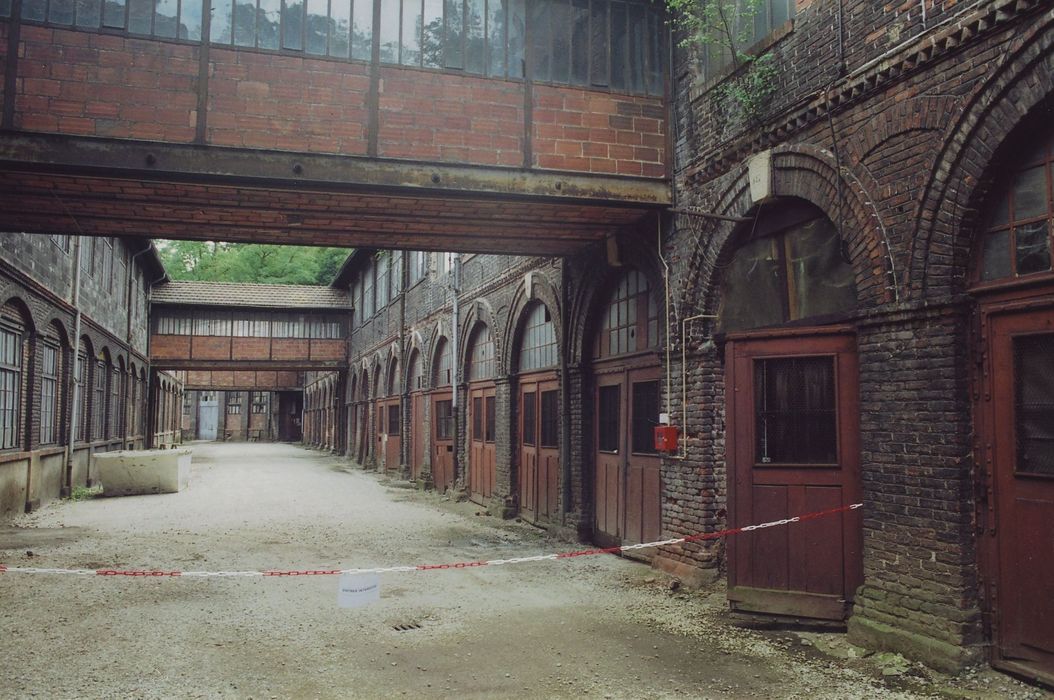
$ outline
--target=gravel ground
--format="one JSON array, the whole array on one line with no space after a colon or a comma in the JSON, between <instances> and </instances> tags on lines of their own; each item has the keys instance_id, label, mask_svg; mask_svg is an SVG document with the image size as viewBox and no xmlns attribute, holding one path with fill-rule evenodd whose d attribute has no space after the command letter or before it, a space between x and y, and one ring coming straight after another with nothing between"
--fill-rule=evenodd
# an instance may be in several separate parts
<instances>
[{"instance_id":1,"label":"gravel ground","mask_svg":"<svg viewBox=\"0 0 1054 700\"><path fill-rule=\"evenodd\" d=\"M357 610L336 607L336 577L285 578L143 579L11 574L0 575L0 698L372 698L404 695L549 698L1009 698L1035 700L1054 696L985 669L951 679L894 655L868 653L847 645L842 634L753 629L737 625L729 616L720 590L686 592L647 566L612 555L480 569L383 575L381 601ZM53 503L0 529L0 563L24 567L240 570L367 567L527 556L570 548L528 525L491 518L470 503L458 503L347 467L346 462L289 445L197 443L190 488L178 494Z\"/></svg>"}]
</instances>

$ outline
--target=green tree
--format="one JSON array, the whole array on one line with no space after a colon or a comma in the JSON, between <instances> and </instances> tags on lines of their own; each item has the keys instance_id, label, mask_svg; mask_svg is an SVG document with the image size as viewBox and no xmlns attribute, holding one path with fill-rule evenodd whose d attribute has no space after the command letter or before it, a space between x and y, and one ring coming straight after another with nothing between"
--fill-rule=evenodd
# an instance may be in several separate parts
<instances>
[{"instance_id":1,"label":"green tree","mask_svg":"<svg viewBox=\"0 0 1054 700\"><path fill-rule=\"evenodd\" d=\"M352 249L188 241L158 241L157 246L166 269L172 280L187 280L288 284L329 285Z\"/></svg>"}]
</instances>

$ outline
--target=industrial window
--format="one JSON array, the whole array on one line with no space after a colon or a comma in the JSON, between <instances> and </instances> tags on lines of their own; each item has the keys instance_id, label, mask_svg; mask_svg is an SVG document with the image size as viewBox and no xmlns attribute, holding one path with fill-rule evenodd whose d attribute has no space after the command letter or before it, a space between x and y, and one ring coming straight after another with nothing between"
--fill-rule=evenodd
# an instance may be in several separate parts
<instances>
[{"instance_id":1,"label":"industrial window","mask_svg":"<svg viewBox=\"0 0 1054 700\"><path fill-rule=\"evenodd\" d=\"M241 392L227 392L226 413L230 415L241 414L241 405L242 401Z\"/></svg>"},{"instance_id":2,"label":"industrial window","mask_svg":"<svg viewBox=\"0 0 1054 700\"><path fill-rule=\"evenodd\" d=\"M490 327L484 324L478 324L474 334L469 371L469 381L475 381L493 379L496 374L495 346Z\"/></svg>"},{"instance_id":3,"label":"industrial window","mask_svg":"<svg viewBox=\"0 0 1054 700\"><path fill-rule=\"evenodd\" d=\"M436 401L436 439L441 440L448 440L453 438L453 421L452 404L451 400Z\"/></svg>"},{"instance_id":4,"label":"industrial window","mask_svg":"<svg viewBox=\"0 0 1054 700\"><path fill-rule=\"evenodd\" d=\"M111 364L109 382L110 386L109 409L109 437L116 437L121 436L123 407L121 402L123 378L123 374L120 370L118 366Z\"/></svg>"},{"instance_id":5,"label":"industrial window","mask_svg":"<svg viewBox=\"0 0 1054 700\"><path fill-rule=\"evenodd\" d=\"M796 358L758 359L754 364L755 398L755 464L835 464L837 460L837 425L834 378L834 359L830 357L804 357Z\"/></svg>"},{"instance_id":6,"label":"industrial window","mask_svg":"<svg viewBox=\"0 0 1054 700\"><path fill-rule=\"evenodd\" d=\"M229 314L218 312L199 312L194 315L193 322L193 334L201 336L231 336L231 318Z\"/></svg>"},{"instance_id":7,"label":"industrial window","mask_svg":"<svg viewBox=\"0 0 1054 700\"><path fill-rule=\"evenodd\" d=\"M109 28L126 30L130 33L164 38L200 41L202 24L202 0L75 0L26 0L23 4L22 19L81 28Z\"/></svg>"},{"instance_id":8,"label":"industrial window","mask_svg":"<svg viewBox=\"0 0 1054 700\"><path fill-rule=\"evenodd\" d=\"M20 443L20 424L24 328L19 319L4 313L0 317L0 449L8 449L18 447Z\"/></svg>"},{"instance_id":9,"label":"industrial window","mask_svg":"<svg viewBox=\"0 0 1054 700\"><path fill-rule=\"evenodd\" d=\"M53 243L64 253L68 254L71 249L71 236L67 234L64 235L60 234L53 234L51 237Z\"/></svg>"},{"instance_id":10,"label":"industrial window","mask_svg":"<svg viewBox=\"0 0 1054 700\"><path fill-rule=\"evenodd\" d=\"M232 320L232 335L235 337L270 337L271 333L271 316L266 312L240 312Z\"/></svg>"},{"instance_id":11,"label":"industrial window","mask_svg":"<svg viewBox=\"0 0 1054 700\"><path fill-rule=\"evenodd\" d=\"M139 434L139 417L141 409L140 403L141 389L140 390L141 381L136 372L133 365L131 375L131 414L130 435L134 436Z\"/></svg>"},{"instance_id":12,"label":"industrial window","mask_svg":"<svg viewBox=\"0 0 1054 700\"><path fill-rule=\"evenodd\" d=\"M719 327L724 332L780 325L795 320L844 314L856 307L855 276L844 249L842 240L834 224L815 207L798 199L764 206L758 213L756 224L751 224L751 236L742 240L723 270Z\"/></svg>"},{"instance_id":13,"label":"industrial window","mask_svg":"<svg viewBox=\"0 0 1054 700\"><path fill-rule=\"evenodd\" d=\"M400 366L398 360L393 359L390 364L388 378L386 395L391 396L395 396L400 394L402 390Z\"/></svg>"},{"instance_id":14,"label":"industrial window","mask_svg":"<svg viewBox=\"0 0 1054 700\"><path fill-rule=\"evenodd\" d=\"M733 62L727 34L731 33L737 51L742 52L753 46L795 16L795 0L715 0L715 8L727 22L721 24L729 28L716 36L711 36L703 56L704 72L707 77L713 77Z\"/></svg>"},{"instance_id":15,"label":"industrial window","mask_svg":"<svg viewBox=\"0 0 1054 700\"><path fill-rule=\"evenodd\" d=\"M533 306L529 312L524 326L519 356L519 371L524 372L554 367L557 363L557 345L554 326L548 308L540 303Z\"/></svg>"},{"instance_id":16,"label":"industrial window","mask_svg":"<svg viewBox=\"0 0 1054 700\"><path fill-rule=\"evenodd\" d=\"M378 310L382 309L388 304L390 296L391 255L386 253L380 254L375 258L375 263L377 279L376 288L376 306Z\"/></svg>"},{"instance_id":17,"label":"industrial window","mask_svg":"<svg viewBox=\"0 0 1054 700\"><path fill-rule=\"evenodd\" d=\"M192 317L188 312L170 311L161 311L158 316L157 321L156 333L160 335L188 335L192 334Z\"/></svg>"},{"instance_id":18,"label":"industrial window","mask_svg":"<svg viewBox=\"0 0 1054 700\"><path fill-rule=\"evenodd\" d=\"M1015 366L1016 470L1020 472L1054 475L1054 371L1054 333L1041 335L1019 336L1013 339Z\"/></svg>"},{"instance_id":19,"label":"industrial window","mask_svg":"<svg viewBox=\"0 0 1054 700\"><path fill-rule=\"evenodd\" d=\"M438 259L438 273L441 275L448 274L454 270L455 263L457 254L452 252L445 252L441 253L437 253Z\"/></svg>"},{"instance_id":20,"label":"industrial window","mask_svg":"<svg viewBox=\"0 0 1054 700\"><path fill-rule=\"evenodd\" d=\"M108 285L108 292L113 293L114 275L114 246L112 238L107 237L102 239L104 245L102 249L102 278L104 283Z\"/></svg>"},{"instance_id":21,"label":"industrial window","mask_svg":"<svg viewBox=\"0 0 1054 700\"><path fill-rule=\"evenodd\" d=\"M410 390L418 390L426 388L427 384L426 378L424 373L423 360L420 352L415 351L411 361L410 384Z\"/></svg>"},{"instance_id":22,"label":"industrial window","mask_svg":"<svg viewBox=\"0 0 1054 700\"><path fill-rule=\"evenodd\" d=\"M658 423L660 403L658 381L632 383L632 452L642 454L652 454L656 452L654 444L654 428Z\"/></svg>"},{"instance_id":23,"label":"industrial window","mask_svg":"<svg viewBox=\"0 0 1054 700\"><path fill-rule=\"evenodd\" d=\"M523 394L522 398L523 412L522 422L523 428L522 442L526 445L535 445L537 438L537 418L536 393L532 392Z\"/></svg>"},{"instance_id":24,"label":"industrial window","mask_svg":"<svg viewBox=\"0 0 1054 700\"><path fill-rule=\"evenodd\" d=\"M542 392L540 398L540 447L553 448L558 447L559 423L558 391L553 390Z\"/></svg>"},{"instance_id":25,"label":"industrial window","mask_svg":"<svg viewBox=\"0 0 1054 700\"><path fill-rule=\"evenodd\" d=\"M40 435L40 443L44 445L55 444L58 440L57 418L59 404L58 397L58 382L60 366L60 349L57 343L49 339L45 339L42 344L41 367Z\"/></svg>"},{"instance_id":26,"label":"industrial window","mask_svg":"<svg viewBox=\"0 0 1054 700\"><path fill-rule=\"evenodd\" d=\"M617 385L599 387L598 394L598 450L606 452L618 452L620 444L620 394L621 387Z\"/></svg>"},{"instance_id":27,"label":"industrial window","mask_svg":"<svg viewBox=\"0 0 1054 700\"><path fill-rule=\"evenodd\" d=\"M483 404L481 396L472 398L472 439L475 441L482 441L484 436L483 433Z\"/></svg>"},{"instance_id":28,"label":"industrial window","mask_svg":"<svg viewBox=\"0 0 1054 700\"><path fill-rule=\"evenodd\" d=\"M420 251L411 251L409 254L409 283L412 285L424 278L427 273L427 269L428 253Z\"/></svg>"},{"instance_id":29,"label":"industrial window","mask_svg":"<svg viewBox=\"0 0 1054 700\"><path fill-rule=\"evenodd\" d=\"M271 323L272 337L277 338L301 338L306 337L305 318L303 315L284 315L283 317L273 319Z\"/></svg>"},{"instance_id":30,"label":"industrial window","mask_svg":"<svg viewBox=\"0 0 1054 700\"><path fill-rule=\"evenodd\" d=\"M192 393L187 391L184 395L182 405L182 414L186 416L191 414L192 404Z\"/></svg>"},{"instance_id":31,"label":"industrial window","mask_svg":"<svg viewBox=\"0 0 1054 700\"><path fill-rule=\"evenodd\" d=\"M658 305L651 291L646 277L638 270L630 270L623 275L606 310L601 329L596 342L595 355L601 358L636 352L658 345Z\"/></svg>"},{"instance_id":32,"label":"industrial window","mask_svg":"<svg viewBox=\"0 0 1054 700\"><path fill-rule=\"evenodd\" d=\"M268 412L269 396L269 392L252 392L251 397L251 402L252 406L251 410L253 414L263 414Z\"/></svg>"},{"instance_id":33,"label":"industrial window","mask_svg":"<svg viewBox=\"0 0 1054 700\"><path fill-rule=\"evenodd\" d=\"M438 387L452 384L452 366L451 348L449 343L444 339L439 340L439 350L437 356L435 378L434 385Z\"/></svg>"},{"instance_id":34,"label":"industrial window","mask_svg":"<svg viewBox=\"0 0 1054 700\"><path fill-rule=\"evenodd\" d=\"M400 406L397 404L387 406L388 420L388 434L396 436L400 434Z\"/></svg>"},{"instance_id":35,"label":"industrial window","mask_svg":"<svg viewBox=\"0 0 1054 700\"><path fill-rule=\"evenodd\" d=\"M484 400L485 414L486 421L484 438L486 442L492 443L495 442L496 430L496 404L495 397L491 396L487 396Z\"/></svg>"},{"instance_id":36,"label":"industrial window","mask_svg":"<svg viewBox=\"0 0 1054 700\"><path fill-rule=\"evenodd\" d=\"M88 383L90 378L90 367L86 344L82 340L78 350L77 375L76 383L79 388L79 404L78 411L77 440L87 442L90 438L88 430L90 425L90 387Z\"/></svg>"},{"instance_id":37,"label":"industrial window","mask_svg":"<svg viewBox=\"0 0 1054 700\"><path fill-rule=\"evenodd\" d=\"M92 408L92 419L91 440L97 440L106 437L105 427L106 415L106 391L108 376L107 364L101 360L97 360L94 364L93 378L94 390Z\"/></svg>"},{"instance_id":38,"label":"industrial window","mask_svg":"<svg viewBox=\"0 0 1054 700\"><path fill-rule=\"evenodd\" d=\"M1015 170L1011 182L997 191L988 203L988 215L982 242L980 276L982 282L1051 271L1052 267L1052 250L1054 246L1054 153L1054 134L1043 144L1015 162Z\"/></svg>"},{"instance_id":39,"label":"industrial window","mask_svg":"<svg viewBox=\"0 0 1054 700\"><path fill-rule=\"evenodd\" d=\"M375 302L375 289L374 285L375 281L376 268L372 265L363 271L363 277L364 281L362 302L363 316L364 321L372 317L376 309Z\"/></svg>"}]
</instances>

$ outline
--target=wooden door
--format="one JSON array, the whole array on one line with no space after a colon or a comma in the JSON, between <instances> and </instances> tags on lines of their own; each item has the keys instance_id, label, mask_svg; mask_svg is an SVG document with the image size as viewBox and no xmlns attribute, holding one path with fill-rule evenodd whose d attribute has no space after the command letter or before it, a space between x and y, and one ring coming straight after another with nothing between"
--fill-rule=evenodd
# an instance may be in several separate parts
<instances>
[{"instance_id":1,"label":"wooden door","mask_svg":"<svg viewBox=\"0 0 1054 700\"><path fill-rule=\"evenodd\" d=\"M556 519L559 509L559 487L560 471L559 448L559 402L558 385L556 381L537 377L520 379L519 402L520 468L518 484L521 517L531 522Z\"/></svg>"},{"instance_id":2,"label":"wooden door","mask_svg":"<svg viewBox=\"0 0 1054 700\"><path fill-rule=\"evenodd\" d=\"M598 543L608 546L619 544L635 544L659 539L661 532L661 459L655 450L653 430L658 423L660 400L660 368L650 367L639 369L622 369L612 373L598 375L596 393L596 437L594 493L595 497L594 530Z\"/></svg>"},{"instance_id":3,"label":"wooden door","mask_svg":"<svg viewBox=\"0 0 1054 700\"><path fill-rule=\"evenodd\" d=\"M993 664L1054 683L1054 307L1010 311L989 317L990 392L984 392L987 407L986 436L994 495L994 513L987 518L989 547L994 544L994 570L986 574L993 620Z\"/></svg>"},{"instance_id":4,"label":"wooden door","mask_svg":"<svg viewBox=\"0 0 1054 700\"><path fill-rule=\"evenodd\" d=\"M485 506L493 494L496 479L495 418L495 389L493 383L485 383L471 386L469 394L469 434L470 441L469 464L469 493L470 499Z\"/></svg>"},{"instance_id":5,"label":"wooden door","mask_svg":"<svg viewBox=\"0 0 1054 700\"><path fill-rule=\"evenodd\" d=\"M425 423L424 410L427 399L426 394L416 393L411 395L411 408L412 420L409 426L411 443L410 460L411 478L416 481L420 476L422 467L424 463L425 445L425 438L424 431Z\"/></svg>"},{"instance_id":6,"label":"wooden door","mask_svg":"<svg viewBox=\"0 0 1054 700\"><path fill-rule=\"evenodd\" d=\"M432 403L432 473L435 489L442 493L454 485L454 419L452 405L452 393L448 390L433 393L431 397Z\"/></svg>"},{"instance_id":7,"label":"wooden door","mask_svg":"<svg viewBox=\"0 0 1054 700\"><path fill-rule=\"evenodd\" d=\"M382 411L385 428L384 452L383 450L386 471L399 470L401 459L401 426L400 399L396 397L390 399L383 403Z\"/></svg>"},{"instance_id":8,"label":"wooden door","mask_svg":"<svg viewBox=\"0 0 1054 700\"><path fill-rule=\"evenodd\" d=\"M855 337L847 332L783 332L775 337L746 336L729 340L726 348L727 446L730 527L739 527L852 504L860 498L860 474L858 375ZM856 588L862 583L862 536L859 512L851 511L841 515L729 537L729 600L734 610L828 620L843 620L848 615Z\"/></svg>"}]
</instances>

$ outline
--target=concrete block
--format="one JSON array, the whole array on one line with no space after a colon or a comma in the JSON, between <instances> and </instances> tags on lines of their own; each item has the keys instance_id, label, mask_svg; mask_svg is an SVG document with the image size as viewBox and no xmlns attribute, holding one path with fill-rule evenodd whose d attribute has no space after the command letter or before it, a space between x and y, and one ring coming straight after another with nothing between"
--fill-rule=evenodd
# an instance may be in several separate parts
<instances>
[{"instance_id":1,"label":"concrete block","mask_svg":"<svg viewBox=\"0 0 1054 700\"><path fill-rule=\"evenodd\" d=\"M188 486L192 451L187 448L167 450L153 450L119 451L95 454L93 458L97 480L103 487L103 496L135 495L177 492Z\"/></svg>"}]
</instances>

